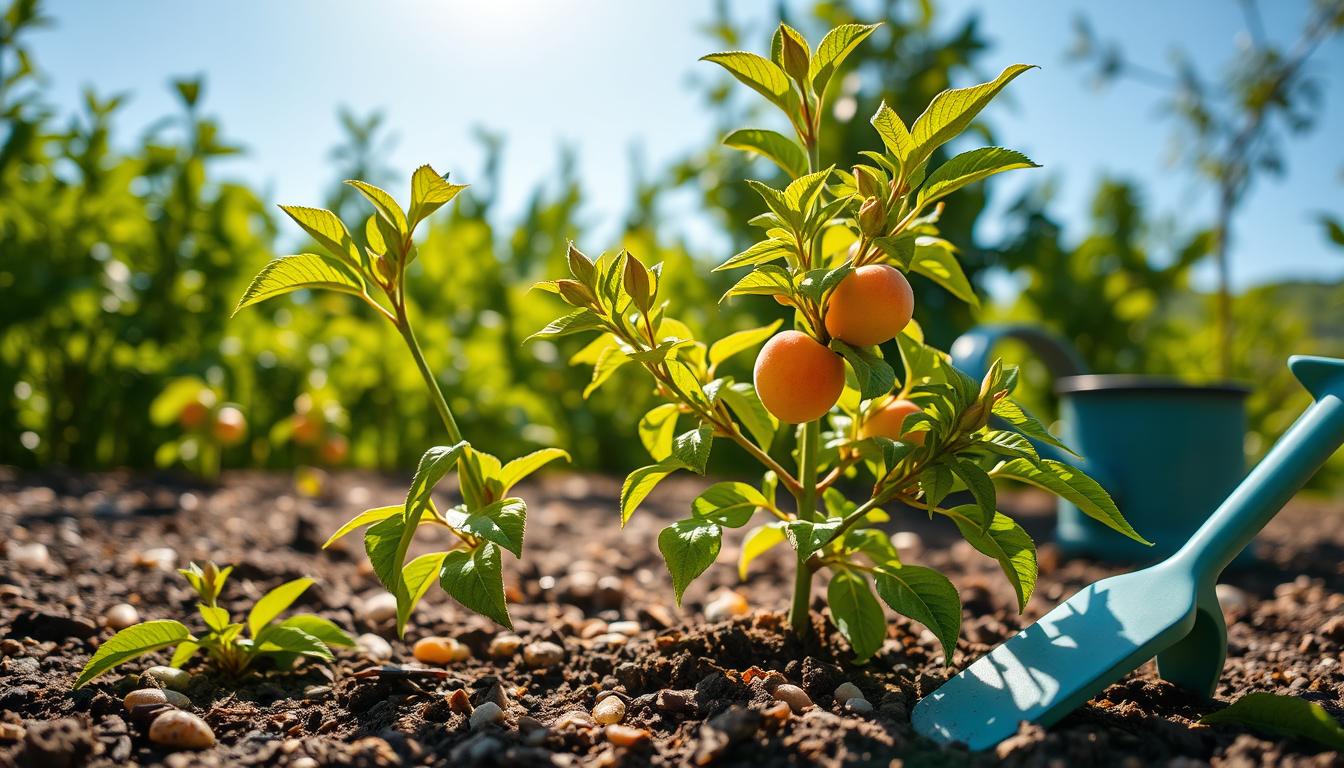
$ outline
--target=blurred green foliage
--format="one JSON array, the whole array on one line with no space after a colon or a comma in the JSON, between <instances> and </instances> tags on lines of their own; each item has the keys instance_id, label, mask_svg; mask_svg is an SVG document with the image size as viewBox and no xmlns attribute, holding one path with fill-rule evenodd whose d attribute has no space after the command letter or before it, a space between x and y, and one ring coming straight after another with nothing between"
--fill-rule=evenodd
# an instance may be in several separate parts
<instances>
[{"instance_id":1,"label":"blurred green foliage","mask_svg":"<svg viewBox=\"0 0 1344 768\"><path fill-rule=\"evenodd\" d=\"M66 116L53 110L25 40L28 32L45 21L36 1L17 0L4 11L0 39L0 464L147 467L179 456L160 447L183 439L178 424L149 419L153 399L180 377L196 377L248 415L249 437L221 457L225 466L285 467L312 459L284 433L300 401L339 402L353 466L410 467L441 429L414 366L389 331L344 295L297 295L326 311L309 312L278 301L228 319L233 302L259 267L276 254L310 250L312 245L277 231L273 208L252 189L218 180L214 160L240 150L200 108L209 91L199 80L173 83L181 107L133 143L116 130L120 98L88 94L82 110ZM584 189L564 151L548 181L534 190L522 215L505 223L497 213L503 140L481 131L477 167L453 167L453 181L473 186L427 229L409 286L425 352L459 418L485 451L512 456L545 444L568 449L581 469L623 469L640 446L634 433L607 426L634 423L650 404L646 383L624 369L584 404L585 371L567 363L583 344L570 339L521 345L521 339L550 319L552 303L527 292L527 285L565 270L565 243L582 235ZM1189 267L1211 247L1205 231L1169 232L1145 207L1135 185L1110 180L1097 188L1089 231L1077 244L1065 238L1043 191L1026 197L1010 212L1012 234L1002 243L984 243L972 234L985 202L983 187L962 191L939 222L949 240L965 245L963 263L978 284L990 267L1007 270L1024 288L1013 303L987 312L1042 321L1077 343L1095 369L1214 377L1217 344L1209 327L1209 299L1190 291ZM699 277L753 238L743 224L759 208L743 178L782 182L772 164L717 144L729 128L750 124L773 127L749 100L730 97L730 77L705 64L699 83L708 107L704 149L638 180L623 233L611 243L667 265L668 285L693 331L711 337L770 322L786 310L754 301L720 314L716 301L732 276ZM988 44L972 15L951 24L931 4L884 0L875 6L885 24L850 57L827 119L824 154L848 157L873 143L869 118L883 99L908 121L940 89L986 78ZM1283 285L1258 288L1237 303L1237 367L1254 382L1251 449L1262 451L1305 401L1282 360L1288 350L1341 355L1340 317L1329 322L1310 308L1344 306L1338 286ZM343 196L343 178L401 178L381 161L389 145L382 117L341 110L347 140L332 151L331 195L320 203L355 221L362 202ZM693 189L712 222L729 236L722 252L692 254L660 212L664 194ZM944 346L980 318L929 282L919 281L917 317L935 345ZM789 23L812 35L841 23L874 20L852 0L821 0ZM705 30L715 45L737 48L748 34L723 2ZM732 472L747 464L725 451L713 469ZM731 374L750 376L749 359ZM988 125L973 127L992 142Z\"/></svg>"}]
</instances>

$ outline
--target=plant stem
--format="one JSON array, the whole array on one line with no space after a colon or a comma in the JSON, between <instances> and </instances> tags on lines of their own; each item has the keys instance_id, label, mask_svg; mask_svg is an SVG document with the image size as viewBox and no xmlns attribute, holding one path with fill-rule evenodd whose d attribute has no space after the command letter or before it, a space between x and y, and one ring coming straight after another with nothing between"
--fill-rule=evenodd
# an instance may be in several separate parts
<instances>
[{"instance_id":1,"label":"plant stem","mask_svg":"<svg viewBox=\"0 0 1344 768\"><path fill-rule=\"evenodd\" d=\"M817 466L820 438L820 421L814 420L803 424L799 447L799 489L796 495L798 520L811 522L815 519ZM801 638L806 637L810 630L810 612L812 572L801 554L798 559L793 600L789 616L790 623L795 633Z\"/></svg>"},{"instance_id":2,"label":"plant stem","mask_svg":"<svg viewBox=\"0 0 1344 768\"><path fill-rule=\"evenodd\" d=\"M406 343L431 395L432 400L445 426L451 441L457 443L463 440L462 433L441 390L436 378L427 363L402 306L397 305L396 326Z\"/></svg>"}]
</instances>

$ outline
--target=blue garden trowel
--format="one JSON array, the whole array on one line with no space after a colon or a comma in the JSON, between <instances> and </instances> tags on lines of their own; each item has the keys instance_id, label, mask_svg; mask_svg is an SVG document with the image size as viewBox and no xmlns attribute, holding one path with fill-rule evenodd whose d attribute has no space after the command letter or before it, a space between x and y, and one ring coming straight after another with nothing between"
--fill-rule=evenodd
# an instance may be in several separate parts
<instances>
[{"instance_id":1,"label":"blue garden trowel","mask_svg":"<svg viewBox=\"0 0 1344 768\"><path fill-rule=\"evenodd\" d=\"M918 703L912 714L913 725L922 735L944 743L962 742L974 751L988 748L1015 734L1022 720L1049 726L1073 711L1116 680L1156 656L1161 677L1204 696L1212 696L1226 657L1226 627L1214 591L1219 574L1344 441L1344 360L1295 355L1288 366L1315 400L1263 459L1177 553L1155 566L1102 580L1081 591L977 661Z\"/></svg>"}]
</instances>

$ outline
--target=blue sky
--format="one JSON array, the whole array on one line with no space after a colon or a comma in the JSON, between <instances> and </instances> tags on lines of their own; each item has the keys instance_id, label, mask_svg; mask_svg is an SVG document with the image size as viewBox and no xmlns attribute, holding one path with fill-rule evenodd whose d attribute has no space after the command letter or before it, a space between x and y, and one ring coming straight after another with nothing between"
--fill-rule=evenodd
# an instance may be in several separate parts
<instances>
[{"instance_id":1,"label":"blue sky","mask_svg":"<svg viewBox=\"0 0 1344 768\"><path fill-rule=\"evenodd\" d=\"M30 38L59 105L73 110L83 87L134 94L122 117L125 138L177 107L167 85L170 77L203 73L208 78L204 106L249 153L222 165L226 175L256 184L275 201L315 204L334 179L326 153L341 138L334 111L342 103L362 112L383 109L397 141L388 164L405 173L426 160L468 182L481 166L481 151L471 134L477 125L506 135L505 211L518 209L533 186L556 172L558 144L574 146L590 201L586 216L599 234L613 232L630 197L629 148L637 142L652 169L709 140L712 128L691 79L715 74L696 58L711 49L698 27L711 17L711 0L660 3L607 0L380 1L328 0L243 0L211 6L162 0L110 3L59 0L48 7L58 24ZM1171 126L1157 115L1157 93L1141 84L1121 83L1099 92L1063 56L1072 40L1072 17L1084 8L1101 35L1120 39L1134 58L1163 66L1173 45L1184 45L1212 71L1233 56L1244 25L1236 4L1222 0L1117 3L1037 2L1027 14L1019 2L944 2L943 23L951 25L975 9L993 48L981 59L987 75L1019 60L1044 66L1013 83L1013 101L990 108L999 139L1043 164L1060 189L1055 208L1076 233L1097 178L1108 172L1142 180L1151 204L1185 229L1205 223L1210 206L1208 192L1170 162ZM1239 223L1233 266L1237 286L1290 277L1344 280L1344 254L1327 246L1313 212L1344 212L1344 44L1337 40L1320 50L1313 70L1324 79L1325 112L1317 131L1291 146L1285 176L1255 189ZM1295 34L1308 10L1305 0L1261 0L1267 32L1280 40ZM776 3L736 3L737 16L758 22L762 50ZM999 206L1012 196L1014 182L1005 179L994 187ZM722 246L711 237L693 238L710 251ZM992 215L982 224L990 236L1001 223Z\"/></svg>"}]
</instances>

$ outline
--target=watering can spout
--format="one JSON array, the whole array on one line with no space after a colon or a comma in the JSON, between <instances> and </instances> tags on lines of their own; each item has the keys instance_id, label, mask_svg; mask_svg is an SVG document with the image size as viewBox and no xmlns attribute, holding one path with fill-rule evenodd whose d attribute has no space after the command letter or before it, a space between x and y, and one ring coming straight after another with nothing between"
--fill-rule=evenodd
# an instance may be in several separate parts
<instances>
[{"instance_id":1,"label":"watering can spout","mask_svg":"<svg viewBox=\"0 0 1344 768\"><path fill-rule=\"evenodd\" d=\"M1299 381L1313 396L1316 400L1320 400L1331 394L1344 399L1344 360L1315 356L1296 355L1290 358L1289 365L1291 371Z\"/></svg>"}]
</instances>

